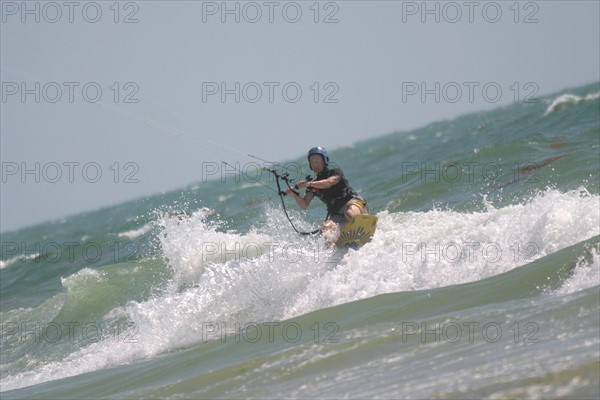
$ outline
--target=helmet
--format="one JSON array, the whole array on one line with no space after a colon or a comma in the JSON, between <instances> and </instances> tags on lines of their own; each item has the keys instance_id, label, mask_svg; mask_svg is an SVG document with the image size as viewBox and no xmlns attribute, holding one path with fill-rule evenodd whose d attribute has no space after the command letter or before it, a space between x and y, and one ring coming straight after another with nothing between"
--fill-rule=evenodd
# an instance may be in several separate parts
<instances>
[{"instance_id":1,"label":"helmet","mask_svg":"<svg viewBox=\"0 0 600 400\"><path fill-rule=\"evenodd\" d=\"M324 158L325 164L326 165L327 165L329 161L329 157L327 149L323 147L317 146L319 147L315 147L311 148L308 152L308 156L307 156L310 160L310 156L314 154L319 154Z\"/></svg>"}]
</instances>

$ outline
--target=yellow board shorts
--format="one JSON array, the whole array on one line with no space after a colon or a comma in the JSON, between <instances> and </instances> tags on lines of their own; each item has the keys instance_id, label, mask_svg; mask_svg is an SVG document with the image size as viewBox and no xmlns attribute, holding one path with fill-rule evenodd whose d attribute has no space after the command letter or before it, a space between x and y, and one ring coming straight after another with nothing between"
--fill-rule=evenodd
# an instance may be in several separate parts
<instances>
[{"instance_id":1,"label":"yellow board shorts","mask_svg":"<svg viewBox=\"0 0 600 400\"><path fill-rule=\"evenodd\" d=\"M342 229L347 222L345 217L345 213L347 209L350 205L354 205L360 208L362 214L368 214L369 210L366 200L361 197L356 196L351 199L339 210L337 214L331 215L329 216L329 220L331 220L338 224Z\"/></svg>"},{"instance_id":2,"label":"yellow board shorts","mask_svg":"<svg viewBox=\"0 0 600 400\"><path fill-rule=\"evenodd\" d=\"M348 207L352 205L356 206L360 208L361 214L368 214L369 209L368 208L366 200L365 200L361 197L355 197L353 198L347 202L343 209L344 214Z\"/></svg>"}]
</instances>

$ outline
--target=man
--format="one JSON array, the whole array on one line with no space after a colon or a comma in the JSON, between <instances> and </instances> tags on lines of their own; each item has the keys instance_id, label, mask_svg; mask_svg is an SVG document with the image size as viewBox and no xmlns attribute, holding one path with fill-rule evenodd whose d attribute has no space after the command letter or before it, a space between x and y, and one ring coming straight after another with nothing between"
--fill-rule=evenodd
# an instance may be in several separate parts
<instances>
[{"instance_id":1,"label":"man","mask_svg":"<svg viewBox=\"0 0 600 400\"><path fill-rule=\"evenodd\" d=\"M309 182L305 181L300 181L297 185L298 188L307 188L303 198L298 195L291 189L287 189L287 194L292 195L300 207L304 209L308 207L315 195L326 204L328 213L327 219L322 228L322 230L342 229L345 224L357 215L369 213L366 201L354 192L340 168L328 169L329 158L328 151L322 147L312 147L308 153L308 160L311 170L315 172L316 176L315 180Z\"/></svg>"}]
</instances>

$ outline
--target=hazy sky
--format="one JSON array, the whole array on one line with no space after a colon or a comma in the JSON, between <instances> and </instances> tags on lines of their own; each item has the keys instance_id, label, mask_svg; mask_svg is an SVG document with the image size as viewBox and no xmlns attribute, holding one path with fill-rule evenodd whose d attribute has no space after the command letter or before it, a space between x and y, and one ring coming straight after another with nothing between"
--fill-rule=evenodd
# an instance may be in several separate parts
<instances>
[{"instance_id":1,"label":"hazy sky","mask_svg":"<svg viewBox=\"0 0 600 400\"><path fill-rule=\"evenodd\" d=\"M342 147L367 138L413 128L473 111L492 108L600 80L599 1L460 1L456 2L366 1L260 1L254 2L116 1L1 1L1 69L2 95L0 122L2 172L0 230L5 231L201 181L204 162L249 162L248 154L280 162L303 155L311 146Z\"/></svg>"}]
</instances>

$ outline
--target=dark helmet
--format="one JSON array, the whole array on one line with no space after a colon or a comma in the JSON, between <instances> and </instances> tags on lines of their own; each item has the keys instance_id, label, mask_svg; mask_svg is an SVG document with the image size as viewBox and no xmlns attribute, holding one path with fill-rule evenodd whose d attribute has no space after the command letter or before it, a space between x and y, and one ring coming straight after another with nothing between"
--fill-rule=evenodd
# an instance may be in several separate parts
<instances>
[{"instance_id":1,"label":"dark helmet","mask_svg":"<svg viewBox=\"0 0 600 400\"><path fill-rule=\"evenodd\" d=\"M310 156L314 154L319 154L324 158L325 164L326 165L328 164L329 160L329 155L327 150L323 147L317 146L319 147L314 147L309 150L308 153L308 159L310 159Z\"/></svg>"}]
</instances>

